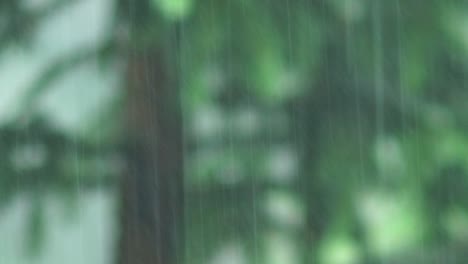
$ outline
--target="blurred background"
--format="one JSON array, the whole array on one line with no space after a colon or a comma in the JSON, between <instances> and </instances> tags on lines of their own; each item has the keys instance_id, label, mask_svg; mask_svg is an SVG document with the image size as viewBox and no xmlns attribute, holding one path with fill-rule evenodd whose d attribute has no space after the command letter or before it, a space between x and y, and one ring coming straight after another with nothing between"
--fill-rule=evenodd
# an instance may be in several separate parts
<instances>
[{"instance_id":1,"label":"blurred background","mask_svg":"<svg viewBox=\"0 0 468 264\"><path fill-rule=\"evenodd\" d=\"M17 0L0 0L0 264L90 263L103 264L251 264L468 263L468 2L458 0Z\"/></svg>"}]
</instances>

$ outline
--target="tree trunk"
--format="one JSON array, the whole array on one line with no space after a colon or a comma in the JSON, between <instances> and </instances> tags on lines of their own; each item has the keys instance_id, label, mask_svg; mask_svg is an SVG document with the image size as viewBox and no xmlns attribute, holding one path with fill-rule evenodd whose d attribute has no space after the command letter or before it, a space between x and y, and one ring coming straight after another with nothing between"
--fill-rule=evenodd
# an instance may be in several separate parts
<instances>
[{"instance_id":1,"label":"tree trunk","mask_svg":"<svg viewBox=\"0 0 468 264\"><path fill-rule=\"evenodd\" d=\"M164 56L160 53L152 51L131 53L128 66L127 123L128 132L127 153L128 169L123 179L121 189L121 237L118 255L118 264L170 264L183 263L183 186L183 160L181 111L177 86L171 78L166 65Z\"/></svg>"}]
</instances>

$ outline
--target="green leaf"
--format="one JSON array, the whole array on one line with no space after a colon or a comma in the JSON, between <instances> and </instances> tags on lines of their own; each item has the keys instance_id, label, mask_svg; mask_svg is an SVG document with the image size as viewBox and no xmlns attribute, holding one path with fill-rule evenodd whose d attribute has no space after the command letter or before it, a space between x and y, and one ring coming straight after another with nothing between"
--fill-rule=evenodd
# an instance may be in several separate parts
<instances>
[{"instance_id":1,"label":"green leaf","mask_svg":"<svg viewBox=\"0 0 468 264\"><path fill-rule=\"evenodd\" d=\"M330 230L321 244L319 249L319 253L320 263L325 264L351 264L360 263L361 255L362 253L355 240L350 236L346 230Z\"/></svg>"},{"instance_id":2,"label":"green leaf","mask_svg":"<svg viewBox=\"0 0 468 264\"><path fill-rule=\"evenodd\" d=\"M193 10L194 0L152 0L151 2L154 8L160 11L165 18L172 21L176 21L181 20L187 17L191 12Z\"/></svg>"}]
</instances>

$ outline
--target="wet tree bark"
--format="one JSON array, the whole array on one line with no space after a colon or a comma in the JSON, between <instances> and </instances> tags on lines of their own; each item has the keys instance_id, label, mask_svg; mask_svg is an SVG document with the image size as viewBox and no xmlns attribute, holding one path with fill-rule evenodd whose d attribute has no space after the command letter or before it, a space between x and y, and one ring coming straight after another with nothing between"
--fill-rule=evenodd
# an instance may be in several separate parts
<instances>
[{"instance_id":1,"label":"wet tree bark","mask_svg":"<svg viewBox=\"0 0 468 264\"><path fill-rule=\"evenodd\" d=\"M128 62L127 127L128 139L126 152L128 167L121 184L121 235L117 263L122 264L170 264L183 263L183 173L183 161L181 111L177 86L170 76L163 54L153 51L146 50L131 54Z\"/></svg>"}]
</instances>

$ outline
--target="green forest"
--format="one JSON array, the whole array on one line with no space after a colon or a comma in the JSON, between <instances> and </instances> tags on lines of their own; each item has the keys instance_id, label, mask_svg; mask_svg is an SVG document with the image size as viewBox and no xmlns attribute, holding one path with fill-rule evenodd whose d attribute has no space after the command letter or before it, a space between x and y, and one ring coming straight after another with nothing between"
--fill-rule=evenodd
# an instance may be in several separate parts
<instances>
[{"instance_id":1,"label":"green forest","mask_svg":"<svg viewBox=\"0 0 468 264\"><path fill-rule=\"evenodd\" d=\"M431 263L464 264L468 259L468 2L459 0L45 0L0 0L0 238L0 263L22 264L63 263L130 264L323 264Z\"/></svg>"}]
</instances>

